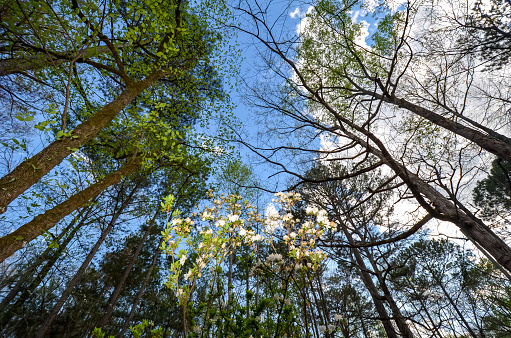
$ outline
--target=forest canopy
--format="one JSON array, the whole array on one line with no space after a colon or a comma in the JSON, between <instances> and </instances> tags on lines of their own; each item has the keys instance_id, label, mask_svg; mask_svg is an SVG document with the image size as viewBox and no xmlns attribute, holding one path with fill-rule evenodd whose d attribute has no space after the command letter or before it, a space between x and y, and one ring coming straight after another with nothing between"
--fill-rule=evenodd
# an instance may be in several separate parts
<instances>
[{"instance_id":1,"label":"forest canopy","mask_svg":"<svg viewBox=\"0 0 511 338\"><path fill-rule=\"evenodd\" d=\"M358 0L277 1L273 0L144 0L139 2L79 0L6 0L0 6L0 333L4 337L346 337L511 337L511 170L510 89L511 3L507 0L442 1Z\"/></svg>"}]
</instances>

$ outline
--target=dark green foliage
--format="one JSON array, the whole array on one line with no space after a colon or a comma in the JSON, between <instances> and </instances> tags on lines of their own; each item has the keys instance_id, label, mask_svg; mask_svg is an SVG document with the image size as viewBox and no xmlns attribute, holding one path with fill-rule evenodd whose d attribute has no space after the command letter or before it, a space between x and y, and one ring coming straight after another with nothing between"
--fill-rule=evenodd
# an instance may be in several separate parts
<instances>
[{"instance_id":1,"label":"dark green foliage","mask_svg":"<svg viewBox=\"0 0 511 338\"><path fill-rule=\"evenodd\" d=\"M462 51L470 53L477 53L488 62L487 68L500 68L508 63L511 56L511 29L509 24L511 4L509 0L496 0L484 1L478 0L475 3L471 12L468 16L465 25L467 29L468 35L461 40Z\"/></svg>"},{"instance_id":2,"label":"dark green foliage","mask_svg":"<svg viewBox=\"0 0 511 338\"><path fill-rule=\"evenodd\" d=\"M500 215L502 216L511 211L511 163L498 159L497 159L492 162L492 167L488 176L488 177L478 182L473 192L473 196L475 204L482 209L482 217L489 218Z\"/></svg>"}]
</instances>

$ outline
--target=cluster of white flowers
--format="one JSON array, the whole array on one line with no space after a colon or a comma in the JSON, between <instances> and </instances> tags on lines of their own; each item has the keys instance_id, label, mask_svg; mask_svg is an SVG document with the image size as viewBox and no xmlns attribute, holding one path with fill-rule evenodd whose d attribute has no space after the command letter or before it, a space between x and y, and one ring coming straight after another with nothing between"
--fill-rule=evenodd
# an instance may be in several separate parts
<instances>
[{"instance_id":1,"label":"cluster of white flowers","mask_svg":"<svg viewBox=\"0 0 511 338\"><path fill-rule=\"evenodd\" d=\"M315 250L316 241L329 229L335 232L335 224L329 221L327 212L316 207L307 207L308 219L302 220L296 219L290 211L295 203L299 201L301 197L299 193L290 192L286 193L277 193L275 202L281 203L280 214L274 206L263 219L249 203L244 204L245 208L251 210L241 218L242 209L243 205L235 201L242 197L227 196L214 201L214 206L205 208L200 213L192 213L192 217L199 217L210 225L203 225L197 229L202 236L201 240L195 248L198 257L193 266L184 276L186 286L180 287L179 277L187 258L187 251L178 255L179 264L174 264L171 268L172 274L169 278L168 286L174 289L180 301L187 302L189 297L192 293L196 279L202 276L203 270L215 260L218 264L228 252L232 252L244 242L257 250L256 241L265 240L274 251L265 258L261 258L250 271L250 276L270 271L286 271L290 273L302 273L308 269L317 269L320 265L322 260L326 258L326 254L320 250ZM170 246L161 245L163 249L174 257L174 253L185 238L190 245L189 236L194 236L198 233L192 230L193 221L189 218L183 219L175 218L171 221L173 228L167 227L164 235ZM285 231L284 240L288 249L287 255L279 254L274 243L279 240L273 233L278 229ZM275 299L290 305L290 300L275 294ZM225 303L220 300L219 304L222 308ZM262 229L260 233L250 229ZM331 330L330 324L325 329Z\"/></svg>"},{"instance_id":2,"label":"cluster of white flowers","mask_svg":"<svg viewBox=\"0 0 511 338\"><path fill-rule=\"evenodd\" d=\"M325 210L320 210L317 214L317 222L321 224L329 224L329 222L330 222L328 218L327 213Z\"/></svg>"},{"instance_id":3,"label":"cluster of white flowers","mask_svg":"<svg viewBox=\"0 0 511 338\"><path fill-rule=\"evenodd\" d=\"M206 210L205 209L201 215L202 220L205 221L210 220L212 217L213 216L211 211L207 209Z\"/></svg>"},{"instance_id":4,"label":"cluster of white flowers","mask_svg":"<svg viewBox=\"0 0 511 338\"><path fill-rule=\"evenodd\" d=\"M309 206L305 208L308 215L315 215L316 217L317 222L319 225L331 230L334 233L337 229L336 225L335 223L330 221L328 217L327 211L322 209L321 210L316 207L313 207Z\"/></svg>"},{"instance_id":5,"label":"cluster of white flowers","mask_svg":"<svg viewBox=\"0 0 511 338\"><path fill-rule=\"evenodd\" d=\"M239 220L239 216L235 214L230 214L229 213L228 218L231 223L233 223Z\"/></svg>"},{"instance_id":6,"label":"cluster of white flowers","mask_svg":"<svg viewBox=\"0 0 511 338\"><path fill-rule=\"evenodd\" d=\"M263 239L263 238L260 234L256 234L255 231L251 230L247 230L243 228L240 228L239 235L240 237L244 238L245 243L250 244Z\"/></svg>"},{"instance_id":7,"label":"cluster of white flowers","mask_svg":"<svg viewBox=\"0 0 511 338\"><path fill-rule=\"evenodd\" d=\"M308 206L306 208L306 213L309 215L316 215L319 211L320 210L316 207L312 207Z\"/></svg>"},{"instance_id":8,"label":"cluster of white flowers","mask_svg":"<svg viewBox=\"0 0 511 338\"><path fill-rule=\"evenodd\" d=\"M186 280L190 279L191 275L192 277L193 271L190 269L184 276L185 280Z\"/></svg>"},{"instance_id":9,"label":"cluster of white flowers","mask_svg":"<svg viewBox=\"0 0 511 338\"><path fill-rule=\"evenodd\" d=\"M332 324L327 324L329 325L319 325L318 328L319 332L322 333L326 332L327 330L331 332L333 332L335 330L336 326Z\"/></svg>"},{"instance_id":10,"label":"cluster of white flowers","mask_svg":"<svg viewBox=\"0 0 511 338\"><path fill-rule=\"evenodd\" d=\"M271 200L274 202L287 203L291 203L301 199L301 195L300 193L290 192L284 193L286 192L279 192L274 195L279 198Z\"/></svg>"},{"instance_id":11,"label":"cluster of white flowers","mask_svg":"<svg viewBox=\"0 0 511 338\"><path fill-rule=\"evenodd\" d=\"M204 261L202 257L199 257L196 262L196 263L199 268L199 269L203 269L207 264L206 261Z\"/></svg>"},{"instance_id":12,"label":"cluster of white flowers","mask_svg":"<svg viewBox=\"0 0 511 338\"><path fill-rule=\"evenodd\" d=\"M277 254L270 254L266 259L267 262L271 262L276 261L274 262L279 262L283 261L283 258L281 254L275 253Z\"/></svg>"},{"instance_id":13,"label":"cluster of white flowers","mask_svg":"<svg viewBox=\"0 0 511 338\"><path fill-rule=\"evenodd\" d=\"M213 234L213 230L211 229L207 229L209 230L203 230L199 232L203 235L211 235Z\"/></svg>"},{"instance_id":14,"label":"cluster of white flowers","mask_svg":"<svg viewBox=\"0 0 511 338\"><path fill-rule=\"evenodd\" d=\"M334 316L334 320L337 321L339 321L343 319L342 315L338 314L335 314Z\"/></svg>"}]
</instances>

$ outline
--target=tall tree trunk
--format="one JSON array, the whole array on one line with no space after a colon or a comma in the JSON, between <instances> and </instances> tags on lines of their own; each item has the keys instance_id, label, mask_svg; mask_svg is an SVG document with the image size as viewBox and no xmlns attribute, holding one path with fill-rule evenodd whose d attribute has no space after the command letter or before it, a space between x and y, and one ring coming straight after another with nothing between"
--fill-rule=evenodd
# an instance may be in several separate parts
<instances>
[{"instance_id":1,"label":"tall tree trunk","mask_svg":"<svg viewBox=\"0 0 511 338\"><path fill-rule=\"evenodd\" d=\"M480 245L488 254L492 256L499 265L511 272L511 248L485 224L473 215L467 213L466 209L454 204L429 184L418 176L410 171L403 165L393 158L393 157L386 149L381 141L373 134L361 128L358 128L360 132L364 132L368 138L378 146L378 149L368 143L366 139L361 138L347 130L343 130L343 133L351 139L357 142L369 152L376 156L392 169L409 188L420 205L433 216L438 219L450 222L457 226L464 235L470 240ZM429 200L429 204L425 199Z\"/></svg>"},{"instance_id":2,"label":"tall tree trunk","mask_svg":"<svg viewBox=\"0 0 511 338\"><path fill-rule=\"evenodd\" d=\"M127 206L128 206L131 199L138 188L140 181L124 200L119 209L112 217L107 227L102 232L99 238L78 270L73 278L69 283L48 317L36 335L36 338L43 338L46 333L50 328L54 320L72 292L74 288L83 275L86 269L111 230L119 217Z\"/></svg>"},{"instance_id":3,"label":"tall tree trunk","mask_svg":"<svg viewBox=\"0 0 511 338\"><path fill-rule=\"evenodd\" d=\"M52 169L59 164L69 155L92 139L117 116L118 113L127 106L139 94L166 74L160 71L155 71L139 82L128 85L124 91L115 99L106 105L86 121L77 126L71 133L71 136L64 136L50 144L36 155L24 161L11 172L0 179L0 214L5 212L9 204L16 198L38 181Z\"/></svg>"},{"instance_id":4,"label":"tall tree trunk","mask_svg":"<svg viewBox=\"0 0 511 338\"><path fill-rule=\"evenodd\" d=\"M11 288L9 292L4 298L0 304L0 312L5 312L5 310L8 305L16 296L25 282L32 276L34 272L45 260L50 261L53 257L54 251L58 251L62 251L62 246L65 241L56 250L50 247L46 248L44 252L39 255L37 259L29 268L25 270L24 274L18 279L15 285ZM76 217L70 222L66 228L62 230L55 240L57 241L61 240L74 225L79 218L83 216L83 215L86 210L90 210L90 208L82 208ZM80 223L83 223L88 214L86 214L82 219Z\"/></svg>"},{"instance_id":5,"label":"tall tree trunk","mask_svg":"<svg viewBox=\"0 0 511 338\"><path fill-rule=\"evenodd\" d=\"M128 265L125 270L123 275L120 280L116 286L109 299L105 308L103 317L101 318L97 327L101 328L106 325L110 318L119 296L126 281L137 259L139 254L151 231L158 215L160 211L159 208L153 217L150 221L148 228L145 232L136 250L131 257Z\"/></svg>"},{"instance_id":6,"label":"tall tree trunk","mask_svg":"<svg viewBox=\"0 0 511 338\"><path fill-rule=\"evenodd\" d=\"M87 214L85 216L72 230L60 244L58 249L52 252L51 256L46 258L47 262L46 263L37 274L30 284L25 288L20 296L14 304L10 306L7 305L16 295L19 291L24 283L28 278L21 278L15 286L2 302L6 301L6 307L2 311L3 313L0 324L0 328L3 328L13 316L17 314L17 309L21 307L40 284L65 250L67 246L79 229L85 224ZM27 271L27 275L31 276L34 270ZM71 227L75 222L70 222Z\"/></svg>"},{"instance_id":7,"label":"tall tree trunk","mask_svg":"<svg viewBox=\"0 0 511 338\"><path fill-rule=\"evenodd\" d=\"M154 266L156 265L157 259L160 254L160 247L163 242L163 238L161 238L157 246L154 251L151 265L147 271L144 281L138 292L127 319L126 319L122 329L119 334L119 338L123 338L128 328L138 306L141 300L143 294L151 276Z\"/></svg>"},{"instance_id":8,"label":"tall tree trunk","mask_svg":"<svg viewBox=\"0 0 511 338\"><path fill-rule=\"evenodd\" d=\"M72 196L65 201L42 214L37 216L31 221L25 224L12 233L0 238L0 263L19 250L24 247L24 245L49 230L63 218L92 199L96 197L104 190L110 186L119 183L123 177L131 174L140 168L140 159L137 158L123 165L120 169L109 174L105 177L92 185Z\"/></svg>"},{"instance_id":9,"label":"tall tree trunk","mask_svg":"<svg viewBox=\"0 0 511 338\"><path fill-rule=\"evenodd\" d=\"M392 324L391 318L388 314L382 301L382 297L379 293L366 266L363 258L358 248L352 246L351 250L357 267L357 272L361 278L371 297L376 310L384 327L385 332L389 338L397 338L399 337ZM346 225L338 215L336 215L340 226L350 245L354 245L356 244L351 235Z\"/></svg>"},{"instance_id":10,"label":"tall tree trunk","mask_svg":"<svg viewBox=\"0 0 511 338\"><path fill-rule=\"evenodd\" d=\"M227 313L230 313L230 309L232 300L232 283L233 263L233 252L231 249L229 253L228 266L228 289L227 287L228 293L228 299L226 309L227 309Z\"/></svg>"},{"instance_id":11,"label":"tall tree trunk","mask_svg":"<svg viewBox=\"0 0 511 338\"><path fill-rule=\"evenodd\" d=\"M383 276L376 263L372 254L368 248L363 248L377 278L381 289L388 304L391 309L394 319L403 337L413 338L414 336L406 322L406 318L402 314L398 306L388 288L385 280ZM360 237L361 235L359 232L358 234Z\"/></svg>"},{"instance_id":12,"label":"tall tree trunk","mask_svg":"<svg viewBox=\"0 0 511 338\"><path fill-rule=\"evenodd\" d=\"M365 95L368 95L380 100L387 102L404 109L425 119L468 140L473 142L483 149L511 163L511 139L462 115L456 115L455 117L460 120L463 120L475 127L476 129L466 126L452 119L445 117L430 110L417 105L404 99L401 99L389 94L384 95L370 91L363 91Z\"/></svg>"}]
</instances>

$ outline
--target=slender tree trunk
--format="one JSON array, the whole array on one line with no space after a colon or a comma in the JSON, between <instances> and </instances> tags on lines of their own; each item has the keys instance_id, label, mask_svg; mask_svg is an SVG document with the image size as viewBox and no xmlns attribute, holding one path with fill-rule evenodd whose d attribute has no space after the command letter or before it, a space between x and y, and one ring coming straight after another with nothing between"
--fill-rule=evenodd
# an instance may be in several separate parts
<instances>
[{"instance_id":1,"label":"slender tree trunk","mask_svg":"<svg viewBox=\"0 0 511 338\"><path fill-rule=\"evenodd\" d=\"M8 206L11 202L43 177L52 169L59 164L69 155L92 139L117 116L118 113L127 106L139 94L144 90L148 88L165 74L159 70L149 75L144 79L136 83L127 86L125 90L115 99L106 105L86 121L77 126L71 133L71 136L65 136L53 142L37 154L30 158L24 161L11 172L0 179L0 214L5 212Z\"/></svg>"},{"instance_id":2,"label":"slender tree trunk","mask_svg":"<svg viewBox=\"0 0 511 338\"><path fill-rule=\"evenodd\" d=\"M62 242L57 250L49 247L45 249L45 250L29 268L25 270L24 274L18 279L15 285L11 288L9 292L4 298L0 304L0 312L4 312L9 303L14 299L19 292L24 283L31 277L36 269L46 260L51 260L55 251L63 251L62 246L66 242L65 240L63 244ZM57 236L56 241L61 240L74 225L78 219L82 216L86 210L90 210L90 208L82 208L78 214L62 232ZM88 214L86 214L80 223L83 223Z\"/></svg>"},{"instance_id":3,"label":"slender tree trunk","mask_svg":"<svg viewBox=\"0 0 511 338\"><path fill-rule=\"evenodd\" d=\"M364 91L365 94L392 104L405 109L412 113L417 115L427 120L468 140L473 142L482 148L502 159L511 162L511 140L507 137L481 125L474 121L469 119L465 116L457 116L460 120L464 120L479 129L468 127L452 119L443 116L406 100L398 98L394 96L382 95L375 92Z\"/></svg>"},{"instance_id":4,"label":"slender tree trunk","mask_svg":"<svg viewBox=\"0 0 511 338\"><path fill-rule=\"evenodd\" d=\"M111 230L119 217L128 205L131 199L138 188L139 184L137 184L121 205L119 209L112 217L107 227L102 232L98 240L78 270L73 278L69 283L43 325L36 335L36 338L43 338L46 333L50 328L54 320L72 292L74 288L83 275L86 269Z\"/></svg>"},{"instance_id":5,"label":"slender tree trunk","mask_svg":"<svg viewBox=\"0 0 511 338\"><path fill-rule=\"evenodd\" d=\"M13 316L17 314L17 309L21 307L40 284L60 257L76 233L85 223L85 217L79 224L75 226L71 232L66 237L57 250L53 252L45 264L32 281L24 290L20 296L14 304L8 307L8 308L13 310L7 310L7 306L2 311L4 314L1 319L0 328L4 327ZM12 300L19 291L25 280L20 279L20 280L7 296ZM33 273L33 270L26 273L30 275ZM8 311L11 314L7 315ZM7 303L10 301L9 298ZM72 222L71 225L75 223Z\"/></svg>"},{"instance_id":6,"label":"slender tree trunk","mask_svg":"<svg viewBox=\"0 0 511 338\"><path fill-rule=\"evenodd\" d=\"M432 338L433 337L437 336L441 338L442 336L439 331L439 325L437 325L432 317L428 308L420 296L419 295L418 300L420 303L422 309L426 314L427 318L431 324L433 328L434 329L430 329L433 334ZM417 308L415 305L414 307L418 314L422 310ZM423 315L421 315L423 322L427 322L426 321Z\"/></svg>"},{"instance_id":7,"label":"slender tree trunk","mask_svg":"<svg viewBox=\"0 0 511 338\"><path fill-rule=\"evenodd\" d=\"M246 309L247 307L246 317L247 321L250 317L250 314L249 299L250 298L246 297ZM248 296L249 286L249 277L247 273L246 284L246 290Z\"/></svg>"},{"instance_id":8,"label":"slender tree trunk","mask_svg":"<svg viewBox=\"0 0 511 338\"><path fill-rule=\"evenodd\" d=\"M147 271L144 281L138 292L127 319L126 319L122 329L119 335L119 338L123 338L126 332L129 327L130 323L141 300L143 294L148 283L155 265L156 265L157 259L160 254L160 247L163 241L162 237L154 251L151 265Z\"/></svg>"},{"instance_id":9,"label":"slender tree trunk","mask_svg":"<svg viewBox=\"0 0 511 338\"><path fill-rule=\"evenodd\" d=\"M379 293L366 266L363 258L358 248L354 247L350 249L353 255L357 267L357 271L369 293L370 293L373 303L383 325L388 338L398 338L398 335L393 326L392 322L382 301L382 297ZM355 245L355 241L353 239L344 222L337 216L342 231L351 245Z\"/></svg>"},{"instance_id":10,"label":"slender tree trunk","mask_svg":"<svg viewBox=\"0 0 511 338\"><path fill-rule=\"evenodd\" d=\"M92 185L72 196L65 201L42 214L37 216L31 221L25 224L12 233L0 238L0 262L4 261L18 250L22 249L24 245L49 230L63 218L92 199L96 197L104 190L110 186L119 183L123 177L131 174L140 168L140 160L137 158L122 166L120 169L109 174L105 177Z\"/></svg>"},{"instance_id":11,"label":"slender tree trunk","mask_svg":"<svg viewBox=\"0 0 511 338\"><path fill-rule=\"evenodd\" d=\"M438 219L450 222L457 226L464 235L472 241L479 244L484 249L483 253L487 253L492 256L499 265L511 272L511 248L485 224L474 216L467 213L444 196L428 183L415 174L411 172L404 166L393 158L391 154L386 150L382 142L373 135L367 132L367 136L377 145L379 149L377 149L368 143L366 139L361 138L346 130L342 130L348 137L357 142L369 152L376 156L392 169L406 184L422 207ZM428 204L424 197L430 201Z\"/></svg>"},{"instance_id":12,"label":"slender tree trunk","mask_svg":"<svg viewBox=\"0 0 511 338\"><path fill-rule=\"evenodd\" d=\"M229 253L228 268L228 297L227 306L226 308L228 313L230 313L230 310L232 298L232 287L231 289L232 283L233 256L233 252L232 249Z\"/></svg>"},{"instance_id":13,"label":"slender tree trunk","mask_svg":"<svg viewBox=\"0 0 511 338\"><path fill-rule=\"evenodd\" d=\"M130 260L128 265L125 270L123 275L120 280L110 297L105 308L103 317L101 318L97 327L101 328L106 325L109 320L111 316L120 294L125 283L137 259L140 252L150 233L158 215L160 210L158 209L153 217L150 221L148 228L145 232L136 250Z\"/></svg>"},{"instance_id":14,"label":"slender tree trunk","mask_svg":"<svg viewBox=\"0 0 511 338\"><path fill-rule=\"evenodd\" d=\"M376 276L380 285L380 287L383 292L385 298L390 307L395 321L403 337L413 338L414 336L406 322L406 318L402 314L387 286L386 282L381 273L376 263L372 254L368 248L363 248L366 254Z\"/></svg>"}]
</instances>

